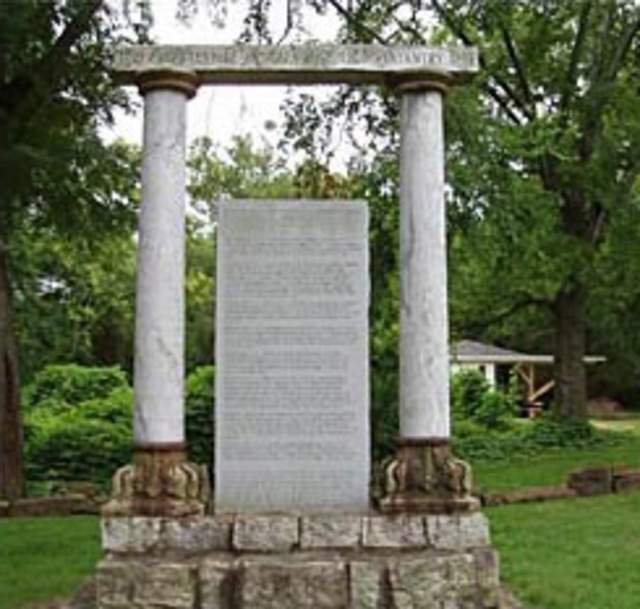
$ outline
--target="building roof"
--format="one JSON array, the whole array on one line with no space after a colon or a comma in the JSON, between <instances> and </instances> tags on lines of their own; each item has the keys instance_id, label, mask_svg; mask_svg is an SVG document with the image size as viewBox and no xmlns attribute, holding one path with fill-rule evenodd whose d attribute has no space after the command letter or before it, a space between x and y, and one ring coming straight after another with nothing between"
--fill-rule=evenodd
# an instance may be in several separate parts
<instances>
[{"instance_id":1,"label":"building roof","mask_svg":"<svg viewBox=\"0 0 640 609\"><path fill-rule=\"evenodd\" d=\"M546 354L532 354L519 352L471 340L463 340L452 344L451 349L451 361L459 363L485 363L508 364L527 363L552 364L555 356ZM606 358L602 356L585 356L584 362L588 364L599 363L606 361Z\"/></svg>"}]
</instances>

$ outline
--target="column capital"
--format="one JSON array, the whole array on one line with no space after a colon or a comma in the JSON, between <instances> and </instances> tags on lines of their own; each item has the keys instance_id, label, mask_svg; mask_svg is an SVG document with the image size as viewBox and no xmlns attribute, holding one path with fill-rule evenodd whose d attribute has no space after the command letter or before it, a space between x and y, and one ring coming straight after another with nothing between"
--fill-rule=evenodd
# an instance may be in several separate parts
<instances>
[{"instance_id":1,"label":"column capital","mask_svg":"<svg viewBox=\"0 0 640 609\"><path fill-rule=\"evenodd\" d=\"M439 75L432 78L408 79L403 79L393 83L394 90L396 94L401 95L408 93L414 93L434 91L439 92L445 96L452 84L452 80L449 76L443 75Z\"/></svg>"},{"instance_id":2,"label":"column capital","mask_svg":"<svg viewBox=\"0 0 640 609\"><path fill-rule=\"evenodd\" d=\"M140 94L143 95L152 90L174 90L185 94L190 99L194 97L197 91L199 84L199 78L195 72L175 69L160 69L140 72L136 79Z\"/></svg>"}]
</instances>

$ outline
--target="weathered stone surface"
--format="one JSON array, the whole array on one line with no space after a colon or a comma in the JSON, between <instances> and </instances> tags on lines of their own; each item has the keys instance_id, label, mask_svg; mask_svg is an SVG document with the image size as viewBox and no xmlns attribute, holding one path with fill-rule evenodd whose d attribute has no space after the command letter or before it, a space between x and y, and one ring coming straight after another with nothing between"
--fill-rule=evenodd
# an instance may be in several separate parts
<instances>
[{"instance_id":1,"label":"weathered stone surface","mask_svg":"<svg viewBox=\"0 0 640 609\"><path fill-rule=\"evenodd\" d=\"M98 609L118 609L125 606L130 603L133 593L134 584L138 571L134 564L124 561L114 561L107 559L99 563L96 570L96 594L98 601Z\"/></svg>"},{"instance_id":2,"label":"weathered stone surface","mask_svg":"<svg viewBox=\"0 0 640 609\"><path fill-rule=\"evenodd\" d=\"M391 564L389 576L391 589L391 597L394 609L424 609L461 608L477 594L475 566L473 556L465 553L448 556L434 556L422 558L398 559Z\"/></svg>"},{"instance_id":3,"label":"weathered stone surface","mask_svg":"<svg viewBox=\"0 0 640 609\"><path fill-rule=\"evenodd\" d=\"M434 548L444 550L462 550L489 545L489 529L486 517L478 512L467 515L435 515L426 517L426 531L429 542Z\"/></svg>"},{"instance_id":4,"label":"weathered stone surface","mask_svg":"<svg viewBox=\"0 0 640 609\"><path fill-rule=\"evenodd\" d=\"M123 82L135 84L141 72L165 69L189 70L197 74L201 82L209 84L223 83L248 84L267 83L271 84L354 83L372 83L383 84L389 76L409 76L418 80L439 75L449 75L452 79L463 80L478 70L477 49L468 47L433 48L416 46L406 47L394 47L366 45L234 46L193 45L172 46L167 45L123 47L116 49L113 66Z\"/></svg>"},{"instance_id":5,"label":"weathered stone surface","mask_svg":"<svg viewBox=\"0 0 640 609\"><path fill-rule=\"evenodd\" d=\"M133 601L143 606L160 607L164 609L192 609L195 603L196 593L196 582L193 566L185 562L161 563L146 565L140 571L140 576L135 583L133 597Z\"/></svg>"},{"instance_id":6,"label":"weathered stone surface","mask_svg":"<svg viewBox=\"0 0 640 609\"><path fill-rule=\"evenodd\" d=\"M332 548L354 548L359 545L362 533L362 517L355 515L316 515L301 517L301 549Z\"/></svg>"},{"instance_id":7,"label":"weathered stone surface","mask_svg":"<svg viewBox=\"0 0 640 609\"><path fill-rule=\"evenodd\" d=\"M246 609L348 609L348 596L346 570L345 564L339 560L323 561L311 561L304 563L283 562L279 564L274 561L264 562L244 560L241 582L241 608Z\"/></svg>"},{"instance_id":8,"label":"weathered stone surface","mask_svg":"<svg viewBox=\"0 0 640 609\"><path fill-rule=\"evenodd\" d=\"M351 600L350 609L380 609L385 601L384 594L383 583L384 569L386 568L384 564L371 561L352 561L349 565L350 598Z\"/></svg>"},{"instance_id":9,"label":"weathered stone surface","mask_svg":"<svg viewBox=\"0 0 640 609\"><path fill-rule=\"evenodd\" d=\"M473 555L475 559L476 569L476 575L479 594L484 606L489 607L499 607L501 593L499 575L499 561L498 554L492 548L488 547L474 550Z\"/></svg>"},{"instance_id":10,"label":"weathered stone surface","mask_svg":"<svg viewBox=\"0 0 640 609\"><path fill-rule=\"evenodd\" d=\"M97 609L97 587L96 576L94 575L85 579L79 587L77 588L68 602L60 606L59 609Z\"/></svg>"},{"instance_id":11,"label":"weathered stone surface","mask_svg":"<svg viewBox=\"0 0 640 609\"><path fill-rule=\"evenodd\" d=\"M567 485L576 491L580 496L590 496L611 493L613 489L613 470L609 467L601 467L597 468L591 468L575 471L569 474Z\"/></svg>"},{"instance_id":12,"label":"weathered stone surface","mask_svg":"<svg viewBox=\"0 0 640 609\"><path fill-rule=\"evenodd\" d=\"M298 544L298 518L293 516L238 516L233 527L233 549L248 551L287 552L294 546Z\"/></svg>"},{"instance_id":13,"label":"weathered stone surface","mask_svg":"<svg viewBox=\"0 0 640 609\"><path fill-rule=\"evenodd\" d=\"M365 201L279 200L237 200L220 203L218 221L216 357L216 510L220 513L289 513L293 511L344 513L367 512L369 505L370 456L368 358L368 211Z\"/></svg>"},{"instance_id":14,"label":"weathered stone surface","mask_svg":"<svg viewBox=\"0 0 640 609\"><path fill-rule=\"evenodd\" d=\"M6 515L12 517L64 516L75 514L95 514L99 512L99 508L97 504L82 495L65 495L48 497L19 499L11 503L6 503ZM0 505L0 516L4 510Z\"/></svg>"},{"instance_id":15,"label":"weathered stone surface","mask_svg":"<svg viewBox=\"0 0 640 609\"><path fill-rule=\"evenodd\" d=\"M623 492L640 489L640 470L619 469L621 470L614 471L613 486L615 492Z\"/></svg>"},{"instance_id":16,"label":"weathered stone surface","mask_svg":"<svg viewBox=\"0 0 640 609\"><path fill-rule=\"evenodd\" d=\"M363 546L371 548L381 548L422 547L426 545L426 537L423 517L411 515L399 515L395 516L372 516L364 519L363 534Z\"/></svg>"},{"instance_id":17,"label":"weathered stone surface","mask_svg":"<svg viewBox=\"0 0 640 609\"><path fill-rule=\"evenodd\" d=\"M572 498L578 495L576 491L564 485L558 485L556 486L545 486L531 487L508 492L486 495L482 497L483 505L488 506L508 505L508 504L532 502L546 501L560 499Z\"/></svg>"},{"instance_id":18,"label":"weathered stone surface","mask_svg":"<svg viewBox=\"0 0 640 609\"><path fill-rule=\"evenodd\" d=\"M231 517L219 516L189 519L175 519L166 521L164 527L162 538L163 546L168 549L189 552L204 552L230 549L231 541L231 532L233 520Z\"/></svg>"},{"instance_id":19,"label":"weathered stone surface","mask_svg":"<svg viewBox=\"0 0 640 609\"><path fill-rule=\"evenodd\" d=\"M236 578L232 568L234 563L230 560L214 559L206 559L202 564L199 571L200 587L200 609L234 609L233 605L234 597L236 590Z\"/></svg>"},{"instance_id":20,"label":"weathered stone surface","mask_svg":"<svg viewBox=\"0 0 640 609\"><path fill-rule=\"evenodd\" d=\"M101 523L102 531L102 546L105 551L117 553L145 553L154 549L159 545L162 522L161 518L143 517L116 517L114 518L103 518Z\"/></svg>"}]
</instances>

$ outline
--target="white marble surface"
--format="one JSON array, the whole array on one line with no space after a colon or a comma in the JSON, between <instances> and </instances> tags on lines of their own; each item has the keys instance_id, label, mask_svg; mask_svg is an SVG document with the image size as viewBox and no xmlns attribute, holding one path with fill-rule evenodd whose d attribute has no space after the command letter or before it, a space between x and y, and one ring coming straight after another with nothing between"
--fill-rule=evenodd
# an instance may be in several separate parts
<instances>
[{"instance_id":1,"label":"white marble surface","mask_svg":"<svg viewBox=\"0 0 640 609\"><path fill-rule=\"evenodd\" d=\"M220 204L218 238L216 381L216 508L217 512L322 511L366 511L368 507L370 467L369 443L368 326L369 283L368 279L367 210L365 202L301 201L228 201Z\"/></svg>"},{"instance_id":2,"label":"white marble surface","mask_svg":"<svg viewBox=\"0 0 640 609\"><path fill-rule=\"evenodd\" d=\"M401 287L400 390L400 435L407 438L450 437L447 285L446 228L444 196L444 147L442 94L437 91L422 91L403 94L401 100L400 207Z\"/></svg>"},{"instance_id":3,"label":"white marble surface","mask_svg":"<svg viewBox=\"0 0 640 609\"><path fill-rule=\"evenodd\" d=\"M389 76L409 76L416 81L438 75L445 75L455 81L463 81L479 70L477 48L460 46L448 47L358 45L307 45L294 46L244 45L163 45L122 47L115 49L113 68L123 82L133 84L140 72L170 68L195 71L203 84L299 84L351 82L384 84Z\"/></svg>"},{"instance_id":4,"label":"white marble surface","mask_svg":"<svg viewBox=\"0 0 640 609\"><path fill-rule=\"evenodd\" d=\"M185 211L185 158L186 94L171 90L152 90L144 96L144 130L142 176L142 202L139 219L134 378L135 409L134 424L134 438L136 443L171 443L184 441L184 335Z\"/></svg>"}]
</instances>

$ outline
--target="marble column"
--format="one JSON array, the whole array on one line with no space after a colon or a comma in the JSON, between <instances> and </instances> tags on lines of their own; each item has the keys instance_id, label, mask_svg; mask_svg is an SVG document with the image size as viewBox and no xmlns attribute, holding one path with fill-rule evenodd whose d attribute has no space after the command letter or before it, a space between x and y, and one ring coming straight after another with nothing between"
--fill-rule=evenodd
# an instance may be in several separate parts
<instances>
[{"instance_id":1,"label":"marble column","mask_svg":"<svg viewBox=\"0 0 640 609\"><path fill-rule=\"evenodd\" d=\"M400 438L427 438L448 439L450 434L449 415L449 379L446 226L444 191L444 157L443 92L435 88L401 91L400 140L400 275L401 285L400 339Z\"/></svg>"},{"instance_id":2,"label":"marble column","mask_svg":"<svg viewBox=\"0 0 640 609\"><path fill-rule=\"evenodd\" d=\"M452 456L449 449L450 425L446 223L445 197L443 108L446 80L401 83L397 90L401 97L400 132L400 255L401 276L399 421L400 429L397 458L389 464L386 473L385 494L380 507L389 511L411 511L444 512L475 509L479 504L471 496L471 472L468 465Z\"/></svg>"},{"instance_id":3,"label":"marble column","mask_svg":"<svg viewBox=\"0 0 640 609\"><path fill-rule=\"evenodd\" d=\"M206 477L198 467L186 462L184 419L185 251L185 209L186 187L185 148L187 100L195 95L197 84L196 76L188 72L159 71L140 74L138 82L140 92L144 97L144 127L142 173L142 200L139 217L136 297L134 383L134 463L120 470L114 478L113 498L106 511L111 514L189 515L203 512L202 495Z\"/></svg>"}]
</instances>

